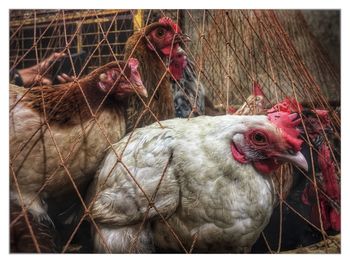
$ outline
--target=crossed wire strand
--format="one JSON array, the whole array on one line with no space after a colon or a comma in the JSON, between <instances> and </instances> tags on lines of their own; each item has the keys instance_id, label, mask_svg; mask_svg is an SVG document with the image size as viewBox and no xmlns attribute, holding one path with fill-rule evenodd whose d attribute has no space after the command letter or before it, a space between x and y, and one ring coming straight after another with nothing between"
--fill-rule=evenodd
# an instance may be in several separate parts
<instances>
[{"instance_id":1,"label":"crossed wire strand","mask_svg":"<svg viewBox=\"0 0 350 263\"><path fill-rule=\"evenodd\" d=\"M243 24L248 26L250 41L245 41L246 35L242 34L243 30L236 27L233 21L232 13L226 12L223 16L217 15L216 11L204 10L201 22L196 21L190 11L186 10L189 19L199 35L199 43L197 52L193 53L188 45L184 43L189 55L194 62L198 70L198 81L205 81L217 97L225 100L226 108L229 104L228 96L232 93L236 94L231 98L240 98L243 102L247 99L244 93L249 85L236 84L236 79L241 77L237 75L243 72L246 79L251 83L259 78L258 69L263 71L266 78L263 82L271 81L274 85L275 97L276 101L287 94L285 88L280 87L281 79L277 80L276 76L282 74L284 78L290 80L293 96L299 101L298 97L302 94L306 96L315 109L314 99L332 112L330 106L317 88L317 84L306 68L285 32L274 12L258 11L253 12L243 11L237 11L235 18ZM67 51L72 65L75 80L78 84L91 113L90 123L96 124L113 150L113 143L109 140L104 129L98 122L96 115L103 101L95 114L91 109L78 80L92 56L103 42L106 43L115 61L118 61L108 40L108 34L117 15L113 18L109 28L104 32L101 22L97 20L98 26L103 35L103 39L99 42L82 69L79 73L75 72L74 65L69 48L73 40L77 37L80 27L83 23L85 18L82 19L71 39L67 40L66 24L63 10L61 15L64 22L65 40L66 45L62 53ZM56 149L61 162L57 169L62 166L65 170L84 208L84 214L69 238L62 252L66 252L84 218L89 217L97 233L100 234L98 227L89 213L91 206L86 206L84 199L80 194L66 164L71 154L74 150L74 145L66 157L62 156L56 144ZM145 193L133 175L122 161L122 156L127 144L121 153L114 152L118 160L115 165L121 164L148 200L149 206L143 220L138 234L129 252L133 251L141 230L147 218L149 210L152 206L167 225L166 220L156 208L153 202L165 173L168 163L166 165L156 190L151 198ZM220 55L213 46L214 41L209 41L213 33L222 38L226 44L226 60L235 58L240 66L231 73L228 68L221 60ZM219 64L219 68L225 75L225 79L229 80L226 87L215 87L213 79L205 68L205 58L211 58ZM139 121L146 112L150 111L156 121L162 127L155 114L150 110L149 105L160 84L169 72L169 66L164 63L159 54L157 54L159 60L163 63L165 71L147 105L139 96L145 106L128 138L128 142L130 141ZM229 24L237 34L248 57L237 49L233 43L232 39L228 39L227 29ZM169 224L168 229L178 241L184 252L192 252L195 247L197 236L193 237L190 248L186 249L183 243ZM37 63L40 62L37 47L38 43L55 20L53 20L38 38L34 37L34 43L31 49L35 50ZM44 134L47 130L54 141L47 114L44 109ZM20 216L24 216L29 229L32 232L30 223L26 217L27 210L22 203L22 214L12 222L11 226L18 220ZM299 213L294 211L307 222L322 233L324 240L328 237L323 229L321 217L321 228L316 227ZM257 38L264 46L264 51L263 58L257 54L258 47L254 44ZM16 60L11 69L15 68L25 57L29 53L29 49L22 57ZM311 179L306 175L307 179L313 181L315 188L318 188L314 171ZM335 118L334 128L337 133L340 124L339 119ZM36 249L40 252L35 235L31 233ZM280 44L281 49L278 53L272 51L276 44ZM11 40L20 31L23 25L20 25L12 35ZM316 195L319 213L319 192L316 190ZM221 23L217 21L221 16L227 22ZM338 171L340 168L332 150L333 159L337 164ZM44 190L46 182L39 191L37 197ZM330 147L330 143L323 129L325 139ZM197 85L195 101L198 99L198 83ZM105 241L103 241L106 251L110 251ZM289 206L281 197L279 202ZM279 247L276 252L280 251L281 236L279 236ZM97 19L99 16L97 11L93 11ZM309 147L314 147L308 138ZM320 188L319 190L322 194L328 197ZM300 72L302 77L295 78ZM77 141L81 140L82 134L80 134ZM179 20L179 12L175 20ZM161 14L167 14L162 9ZM19 186L16 190L20 193ZM205 48L209 48L209 54ZM125 70L118 65L123 72ZM131 58L136 46L130 56ZM50 177L55 175L55 171Z\"/></svg>"}]
</instances>

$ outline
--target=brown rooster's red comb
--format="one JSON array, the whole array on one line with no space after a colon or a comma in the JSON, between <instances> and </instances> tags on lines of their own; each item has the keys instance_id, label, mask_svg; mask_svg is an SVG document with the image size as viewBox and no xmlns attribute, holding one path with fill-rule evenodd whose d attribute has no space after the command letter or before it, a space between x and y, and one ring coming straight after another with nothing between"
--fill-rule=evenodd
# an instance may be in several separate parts
<instances>
[{"instance_id":1,"label":"brown rooster's red comb","mask_svg":"<svg viewBox=\"0 0 350 263\"><path fill-rule=\"evenodd\" d=\"M292 114L285 112L281 111L277 111L275 112L271 112L267 114L269 120L273 123L280 129L283 134L283 137L289 145L291 145L295 151L300 151L303 142L302 140L298 138L300 132L297 128L301 121L298 114L296 113L292 113Z\"/></svg>"},{"instance_id":2,"label":"brown rooster's red comb","mask_svg":"<svg viewBox=\"0 0 350 263\"><path fill-rule=\"evenodd\" d=\"M164 25L165 26L170 25L173 29L175 32L176 33L182 33L181 29L180 28L171 18L167 17L164 17L160 18L158 22Z\"/></svg>"}]
</instances>

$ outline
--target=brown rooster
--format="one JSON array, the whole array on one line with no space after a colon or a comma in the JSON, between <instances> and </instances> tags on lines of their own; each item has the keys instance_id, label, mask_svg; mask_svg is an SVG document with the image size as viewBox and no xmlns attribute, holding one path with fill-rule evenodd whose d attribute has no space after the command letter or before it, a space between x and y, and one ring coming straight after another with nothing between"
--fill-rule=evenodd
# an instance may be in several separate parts
<instances>
[{"instance_id":1,"label":"brown rooster","mask_svg":"<svg viewBox=\"0 0 350 263\"><path fill-rule=\"evenodd\" d=\"M21 205L22 201L36 222L51 221L48 212L50 205L49 200L55 200L64 209L71 205L71 201L76 197L75 186L82 192L91 179L104 155L106 149L109 145L109 141L114 142L122 138L126 132L125 123L126 97L133 93L147 97L147 92L141 80L137 69L138 61L132 57L127 64L123 62L112 62L97 69L78 81L54 86L38 86L29 90L10 84L10 171L11 177L10 186L12 207Z\"/></svg>"},{"instance_id":2,"label":"brown rooster","mask_svg":"<svg viewBox=\"0 0 350 263\"><path fill-rule=\"evenodd\" d=\"M136 123L140 115L147 108L143 102L136 96L131 96L129 104L127 130L131 130L135 127L141 127L152 123L156 121L155 117L159 120L163 120L175 117L173 97L170 80L170 75L177 80L181 79L183 69L169 67L170 74L165 65L170 62L173 57L175 57L180 50L179 45L182 41L186 41L190 39L180 31L182 29L168 17L164 17L157 21L143 28L139 32L135 32L128 40L125 47L125 61L131 57L136 57L140 62L140 71L141 77L150 96L149 99L144 101L149 107L149 111L145 112L140 120Z\"/></svg>"}]
</instances>

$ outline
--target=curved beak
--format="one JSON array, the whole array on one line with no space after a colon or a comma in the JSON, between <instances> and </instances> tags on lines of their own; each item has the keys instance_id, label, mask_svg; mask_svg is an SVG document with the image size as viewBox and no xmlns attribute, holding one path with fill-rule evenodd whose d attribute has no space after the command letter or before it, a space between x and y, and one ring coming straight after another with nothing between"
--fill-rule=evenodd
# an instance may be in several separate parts
<instances>
[{"instance_id":1,"label":"curved beak","mask_svg":"<svg viewBox=\"0 0 350 263\"><path fill-rule=\"evenodd\" d=\"M308 171L308 164L305 158L301 152L299 150L297 153L293 154L288 154L290 153L284 154L279 154L277 157L277 158L287 162L289 162L297 166L306 171Z\"/></svg>"},{"instance_id":2,"label":"curved beak","mask_svg":"<svg viewBox=\"0 0 350 263\"><path fill-rule=\"evenodd\" d=\"M142 85L137 85L135 88L137 92L140 96L142 96L146 98L148 97L148 93L146 88Z\"/></svg>"},{"instance_id":3,"label":"curved beak","mask_svg":"<svg viewBox=\"0 0 350 263\"><path fill-rule=\"evenodd\" d=\"M187 42L191 41L191 38L186 34L182 33L178 33L175 35L175 39L174 42L176 43Z\"/></svg>"}]
</instances>

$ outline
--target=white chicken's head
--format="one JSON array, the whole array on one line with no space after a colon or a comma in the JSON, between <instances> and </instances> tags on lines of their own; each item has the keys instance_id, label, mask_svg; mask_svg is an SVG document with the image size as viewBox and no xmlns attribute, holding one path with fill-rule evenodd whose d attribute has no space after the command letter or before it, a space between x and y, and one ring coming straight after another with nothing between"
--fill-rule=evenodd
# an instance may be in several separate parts
<instances>
[{"instance_id":1,"label":"white chicken's head","mask_svg":"<svg viewBox=\"0 0 350 263\"><path fill-rule=\"evenodd\" d=\"M298 115L296 113L290 114L283 112L268 113L267 123L265 125L259 126L235 133L232 138L231 151L234 159L242 164L249 163L259 172L263 174L269 174L275 170L284 162L290 162L306 171L309 165L300 151L303 141L298 138L299 132L296 127L300 123L300 119L296 119Z\"/></svg>"}]
</instances>

